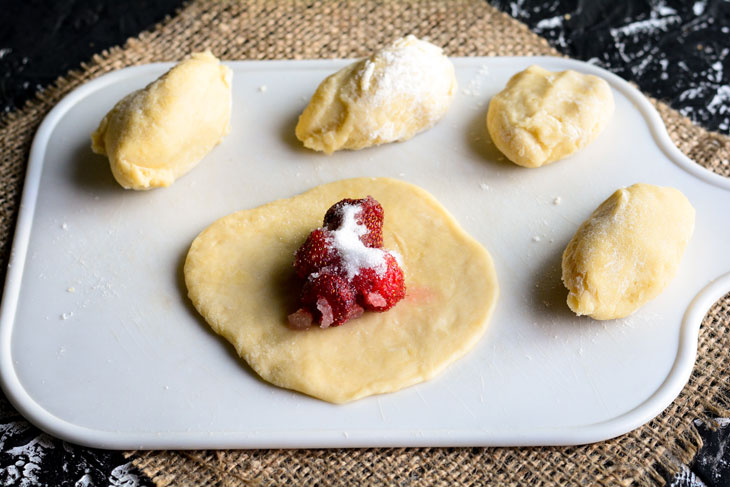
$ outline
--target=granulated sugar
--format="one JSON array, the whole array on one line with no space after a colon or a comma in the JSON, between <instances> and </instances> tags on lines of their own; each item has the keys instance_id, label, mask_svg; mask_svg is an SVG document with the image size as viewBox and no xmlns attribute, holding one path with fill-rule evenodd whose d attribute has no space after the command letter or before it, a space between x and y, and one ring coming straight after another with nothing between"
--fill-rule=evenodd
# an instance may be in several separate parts
<instances>
[{"instance_id":1,"label":"granulated sugar","mask_svg":"<svg viewBox=\"0 0 730 487\"><path fill-rule=\"evenodd\" d=\"M342 216L342 224L340 228L333 232L333 246L342 258L343 267L347 274L347 279L351 280L364 268L373 268L378 275L383 275L387 269L387 264L385 258L385 252L381 249L366 247L359 238L367 232L367 227L357 222L356 217L362 210L361 205L345 205L341 208Z\"/></svg>"}]
</instances>

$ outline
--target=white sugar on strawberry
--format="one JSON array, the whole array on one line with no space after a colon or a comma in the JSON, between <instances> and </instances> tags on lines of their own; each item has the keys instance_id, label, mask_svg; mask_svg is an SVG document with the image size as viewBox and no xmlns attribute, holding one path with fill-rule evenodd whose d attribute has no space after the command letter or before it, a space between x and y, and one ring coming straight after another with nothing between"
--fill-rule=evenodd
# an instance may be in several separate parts
<instances>
[{"instance_id":1,"label":"white sugar on strawberry","mask_svg":"<svg viewBox=\"0 0 730 487\"><path fill-rule=\"evenodd\" d=\"M363 314L364 310L380 312L390 309L405 296L405 285L400 254L382 249L383 207L374 199L369 196L363 199L344 199L332 206L325 214L323 227L313 230L295 254L294 269L297 276L305 280L300 297L301 308L289 315L290 326L295 329L305 329L316 323L323 328L340 325Z\"/></svg>"},{"instance_id":2,"label":"white sugar on strawberry","mask_svg":"<svg viewBox=\"0 0 730 487\"><path fill-rule=\"evenodd\" d=\"M367 227L363 224L357 222L356 217L362 210L361 205L351 204L343 206L341 210L342 218L342 223L339 229L333 232L333 246L341 258L341 265L345 274L350 282L364 268L374 269L378 275L382 275L386 270L385 251L378 248L366 247L359 238L367 233Z\"/></svg>"}]
</instances>

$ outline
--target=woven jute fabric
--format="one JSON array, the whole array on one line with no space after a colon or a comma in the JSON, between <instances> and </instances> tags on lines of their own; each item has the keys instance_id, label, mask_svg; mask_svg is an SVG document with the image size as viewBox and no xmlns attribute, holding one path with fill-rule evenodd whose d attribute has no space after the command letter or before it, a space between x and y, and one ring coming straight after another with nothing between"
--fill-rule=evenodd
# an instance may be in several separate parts
<instances>
[{"instance_id":1,"label":"woven jute fabric","mask_svg":"<svg viewBox=\"0 0 730 487\"><path fill-rule=\"evenodd\" d=\"M730 298L728 294L711 308L700 329L697 361L691 380L680 395L661 415L643 427L612 440L586 446L531 448L433 448L127 452L137 466L158 484L207 486L300 484L309 485L607 485L663 485L668 477L692 457L702 443L692 421L699 419L706 422L730 412ZM392 39L411 33L443 46L448 56L560 55L544 41L518 22L481 1L454 0L400 1L305 1L259 0L239 3L204 1L190 3L175 15L120 47L103 52L77 71L67 74L26 106L0 121L0 237L5 260L17 211L21 185L32 137L44 115L70 90L106 72L136 64L178 60L190 52L208 49L223 59L284 59L360 57ZM699 164L730 177L730 138L701 129L662 103L654 102L675 144Z\"/></svg>"}]
</instances>

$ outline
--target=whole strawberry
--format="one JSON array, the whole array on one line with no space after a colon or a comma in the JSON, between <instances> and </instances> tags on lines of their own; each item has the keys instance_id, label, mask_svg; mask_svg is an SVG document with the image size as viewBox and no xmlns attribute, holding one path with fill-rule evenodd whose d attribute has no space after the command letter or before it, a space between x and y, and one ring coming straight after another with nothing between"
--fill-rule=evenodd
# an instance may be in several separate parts
<instances>
[{"instance_id":1,"label":"whole strawberry","mask_svg":"<svg viewBox=\"0 0 730 487\"><path fill-rule=\"evenodd\" d=\"M357 223L365 226L367 230L366 234L361 235L360 239L366 247L379 248L383 245L382 229L384 212L381 204L370 195L366 198L362 199L344 199L333 205L326 213L324 217L324 226L330 230L334 231L340 229L343 223L344 215L343 211L346 206L360 206L360 211L354 216Z\"/></svg>"},{"instance_id":2,"label":"whole strawberry","mask_svg":"<svg viewBox=\"0 0 730 487\"><path fill-rule=\"evenodd\" d=\"M332 232L324 228L318 228L311 232L307 239L295 253L294 268L297 276L303 279L325 267L337 265L339 261L339 256L332 245L333 237Z\"/></svg>"},{"instance_id":3,"label":"whole strawberry","mask_svg":"<svg viewBox=\"0 0 730 487\"><path fill-rule=\"evenodd\" d=\"M366 310L377 311L385 311L391 308L399 301L405 297L406 290L403 271L391 253L384 251L387 266L384 272L379 272L372 268L363 268L352 280L352 285L355 289L357 302Z\"/></svg>"}]
</instances>

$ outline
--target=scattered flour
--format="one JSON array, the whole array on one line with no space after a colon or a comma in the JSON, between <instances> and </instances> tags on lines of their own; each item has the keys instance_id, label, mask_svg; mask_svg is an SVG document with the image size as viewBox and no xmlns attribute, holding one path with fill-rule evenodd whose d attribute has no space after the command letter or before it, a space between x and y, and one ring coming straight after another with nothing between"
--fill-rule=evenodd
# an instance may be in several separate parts
<instances>
[{"instance_id":1,"label":"scattered flour","mask_svg":"<svg viewBox=\"0 0 730 487\"><path fill-rule=\"evenodd\" d=\"M139 477L134 471L134 467L130 461L129 463L121 465L113 469L108 479L110 487L137 487L142 485L141 479Z\"/></svg>"},{"instance_id":2,"label":"scattered flour","mask_svg":"<svg viewBox=\"0 0 730 487\"><path fill-rule=\"evenodd\" d=\"M42 470L42 463L48 452L54 448L53 439L44 433L40 433L25 444L5 449L5 442L19 438L32 431L32 427L26 421L16 421L0 425L0 447L5 457L15 461L6 467L0 469L0 477L6 486L33 487L40 487L46 484L38 477Z\"/></svg>"},{"instance_id":3,"label":"scattered flour","mask_svg":"<svg viewBox=\"0 0 730 487\"><path fill-rule=\"evenodd\" d=\"M669 487L706 487L706 484L700 479L685 465L681 465L680 471L675 475L673 480Z\"/></svg>"},{"instance_id":4,"label":"scattered flour","mask_svg":"<svg viewBox=\"0 0 730 487\"><path fill-rule=\"evenodd\" d=\"M489 75L489 68L485 65L481 65L477 72L477 76L471 79L470 80L466 88L462 88L462 93L468 96L479 96L482 94L483 82L485 78Z\"/></svg>"},{"instance_id":5,"label":"scattered flour","mask_svg":"<svg viewBox=\"0 0 730 487\"><path fill-rule=\"evenodd\" d=\"M693 5L692 9L694 14L697 16L699 16L703 14L705 10L706 6L706 1L696 1Z\"/></svg>"},{"instance_id":6,"label":"scattered flour","mask_svg":"<svg viewBox=\"0 0 730 487\"><path fill-rule=\"evenodd\" d=\"M94 487L95 485L92 478L91 477L88 473L86 473L75 483L75 487Z\"/></svg>"},{"instance_id":7,"label":"scattered flour","mask_svg":"<svg viewBox=\"0 0 730 487\"><path fill-rule=\"evenodd\" d=\"M613 28L609 31L613 39L645 33L661 32L665 32L673 25L681 22L681 18L677 15L670 15L665 17L651 18L644 20L632 22L623 26L617 28Z\"/></svg>"}]
</instances>

